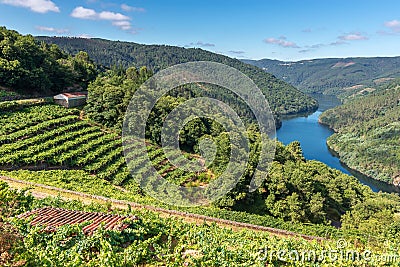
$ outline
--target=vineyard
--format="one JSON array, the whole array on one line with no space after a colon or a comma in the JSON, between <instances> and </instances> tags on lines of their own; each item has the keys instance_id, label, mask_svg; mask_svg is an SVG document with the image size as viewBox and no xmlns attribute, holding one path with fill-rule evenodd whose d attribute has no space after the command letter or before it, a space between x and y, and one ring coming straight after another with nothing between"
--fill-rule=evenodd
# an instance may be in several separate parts
<instances>
[{"instance_id":1,"label":"vineyard","mask_svg":"<svg viewBox=\"0 0 400 267\"><path fill-rule=\"evenodd\" d=\"M5 170L18 169L77 169L86 171L87 173L108 181L117 186L121 186L134 190L139 190L132 180L125 161L121 138L118 134L106 131L100 127L79 118L79 110L65 108L50 104L28 107L16 112L3 112L0 116L0 164ZM185 172L172 166L168 161L162 148L149 144L147 148L149 157L160 174L167 180L180 184L193 180L194 173ZM138 145L138 141L130 143L128 148L130 152L127 156L134 165L138 166L145 161L147 156L139 155L140 151L133 149Z\"/></svg>"},{"instance_id":2,"label":"vineyard","mask_svg":"<svg viewBox=\"0 0 400 267\"><path fill-rule=\"evenodd\" d=\"M396 266L394 260L384 257L397 254L396 247L389 247L383 250L349 243L343 240L329 240L311 241L290 237L285 238L251 230L235 230L219 226L214 223L189 223L172 217L166 218L161 217L155 212L143 210L111 210L105 205L84 205L79 202L64 201L56 198L38 200L20 191L8 189L7 184L0 182L0 193L3 197L0 201L0 245L0 265L11 266L169 266ZM45 231L43 226L30 225L30 220L10 219L27 211L43 207L51 207L92 212L101 212L103 216L135 216L136 220L132 221L129 227L121 231L114 231L101 228L89 235L85 235L83 229L88 226L88 222L77 225L67 225L59 226L57 232ZM17 232L24 236L23 241Z\"/></svg>"}]
</instances>

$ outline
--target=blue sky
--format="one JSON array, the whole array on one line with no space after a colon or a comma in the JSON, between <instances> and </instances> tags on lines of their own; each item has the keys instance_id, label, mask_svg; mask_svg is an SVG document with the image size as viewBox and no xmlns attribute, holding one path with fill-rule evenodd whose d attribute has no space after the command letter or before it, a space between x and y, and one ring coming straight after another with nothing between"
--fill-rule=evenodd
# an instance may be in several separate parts
<instances>
[{"instance_id":1,"label":"blue sky","mask_svg":"<svg viewBox=\"0 0 400 267\"><path fill-rule=\"evenodd\" d=\"M255 59L268 58L290 61L294 60L329 57L372 56L400 56L400 1L396 0L317 0L203 0L199 1L185 0L137 0L133 1L81 0L62 1L58 0L0 0L0 24L24 34L43 35L97 37L115 40L130 41L147 44L162 44L201 48L234 57Z\"/></svg>"}]
</instances>

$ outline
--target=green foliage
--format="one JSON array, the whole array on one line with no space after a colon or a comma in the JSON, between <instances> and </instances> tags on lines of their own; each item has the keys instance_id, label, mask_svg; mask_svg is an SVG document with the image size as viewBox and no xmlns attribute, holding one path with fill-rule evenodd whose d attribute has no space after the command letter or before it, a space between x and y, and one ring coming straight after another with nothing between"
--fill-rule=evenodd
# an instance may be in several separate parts
<instances>
[{"instance_id":1,"label":"green foliage","mask_svg":"<svg viewBox=\"0 0 400 267\"><path fill-rule=\"evenodd\" d=\"M369 188L360 184L356 178L343 174L316 161L306 161L302 155L299 143L295 142L287 146L277 143L276 157L262 185L257 192L248 193L248 186L256 163L259 137L254 127L249 127L248 132L251 142L250 165L236 187L223 198L217 201L210 207L194 208L181 208L169 206L146 196L131 176L125 163L120 138L109 130L78 119L78 110L48 104L28 106L0 113L0 123L2 131L0 138L0 160L3 168L29 168L34 170L1 171L1 175L86 193L131 201L171 209L177 209L232 220L280 228L315 235L341 236L342 232L326 225L331 221L340 221L343 214L356 214L362 207L360 203L366 203L376 196ZM204 135L204 137L215 140L218 148L215 161L208 165L208 170L202 173L185 172L175 167L166 159L166 155L160 147L149 144L147 148L149 156L158 172L167 180L180 185L195 185L208 182L222 172L231 148L229 138L225 132L215 135ZM134 166L142 166L145 159L137 147L138 141L128 144L128 157ZM364 238L363 234L356 229L351 235ZM47 169L51 167L64 170L53 170L33 171L37 168ZM398 233L394 225L390 231L392 237ZM391 216L395 216L396 209L387 209ZM183 154L188 158L197 158L193 155ZM142 175L146 175L146 170L142 170Z\"/></svg>"},{"instance_id":2,"label":"green foliage","mask_svg":"<svg viewBox=\"0 0 400 267\"><path fill-rule=\"evenodd\" d=\"M27 211L29 210L33 201L33 197L29 195L27 197L26 192L27 190L20 191L14 190L8 190L8 186L6 182L0 181L0 223L4 221L4 220L8 218Z\"/></svg>"},{"instance_id":3,"label":"green foliage","mask_svg":"<svg viewBox=\"0 0 400 267\"><path fill-rule=\"evenodd\" d=\"M399 148L400 118L400 108L399 103L400 99L399 80L388 85L380 87L377 92L365 97L358 98L343 105L327 111L321 115L320 121L332 128L337 132L328 139L328 145L340 155L341 160L351 168L355 169L372 178L390 183L399 184L400 171L399 158L400 152Z\"/></svg>"},{"instance_id":4,"label":"green foliage","mask_svg":"<svg viewBox=\"0 0 400 267\"><path fill-rule=\"evenodd\" d=\"M85 88L89 82L95 78L97 71L95 66L88 57L87 53L81 52L77 53L74 57L66 55L55 45L49 45L43 42L39 44L35 40L31 35L24 36L15 31L8 30L4 27L0 27L0 85L15 90L24 95L49 94L56 92L60 92L71 86Z\"/></svg>"},{"instance_id":5,"label":"green foliage","mask_svg":"<svg viewBox=\"0 0 400 267\"><path fill-rule=\"evenodd\" d=\"M121 69L115 69L101 75L93 82L88 87L89 94L85 110L88 117L93 120L106 126L114 129L120 132L128 105L132 97L139 86L153 74L143 66L139 71L134 67L130 67L126 71ZM146 121L147 125L146 132L146 138L157 144L161 145L161 131L165 120L169 113L182 103L187 98L205 96L200 89L200 85L190 85L178 88L167 95L160 98L155 105ZM200 138L205 135L211 135L216 136L224 131L223 127L213 120L205 118L198 118L187 123L180 132L180 144L187 152L194 152ZM227 93L218 94L221 88L215 88L204 85L207 89L207 95L221 97L223 101L228 100L243 118L247 122L254 121L253 115L250 111L242 112L247 108L245 104L240 102ZM131 118L134 122L137 118ZM206 106L202 107L207 110Z\"/></svg>"},{"instance_id":6,"label":"green foliage","mask_svg":"<svg viewBox=\"0 0 400 267\"><path fill-rule=\"evenodd\" d=\"M0 86L0 101L5 101L9 100L18 99L22 97L21 95L17 93L10 90L8 90L2 89Z\"/></svg>"},{"instance_id":7,"label":"green foliage","mask_svg":"<svg viewBox=\"0 0 400 267\"><path fill-rule=\"evenodd\" d=\"M88 87L88 98L85 110L89 117L93 120L109 127L122 128L122 123L129 103L134 93L137 89L148 77L152 75L145 67L141 68L140 71L133 67L126 69L126 71L112 70L98 76Z\"/></svg>"},{"instance_id":8,"label":"green foliage","mask_svg":"<svg viewBox=\"0 0 400 267\"><path fill-rule=\"evenodd\" d=\"M269 172L267 179L263 188L263 193L267 210L274 216L284 218L288 220L319 223L322 223L328 219L335 221L340 220L340 215L346 212L354 205L365 199L371 193L368 188L358 183L356 178L345 175L319 162L314 161L290 160L291 154L289 154L289 159L282 163L274 162Z\"/></svg>"},{"instance_id":9,"label":"green foliage","mask_svg":"<svg viewBox=\"0 0 400 267\"><path fill-rule=\"evenodd\" d=\"M144 65L155 72L173 65L193 61L211 61L225 64L241 71L253 80L258 86L264 94L268 101L272 111L278 114L292 114L314 110L317 106L317 102L309 97L298 91L293 87L277 79L272 75L266 73L260 69L253 66L242 63L241 61L200 49L187 49L179 47L160 45L143 45L129 42L111 41L100 39L66 38L67 37L37 37L37 40L43 41L49 43L56 44L64 50L71 54L75 54L80 51L86 51L95 62L106 67L117 66L129 67L133 65L138 68Z\"/></svg>"},{"instance_id":10,"label":"green foliage","mask_svg":"<svg viewBox=\"0 0 400 267\"><path fill-rule=\"evenodd\" d=\"M42 98L38 99L31 99L17 100L0 102L0 112L18 111L26 107L40 105L46 103L51 103L52 99L45 98Z\"/></svg>"},{"instance_id":11,"label":"green foliage","mask_svg":"<svg viewBox=\"0 0 400 267\"><path fill-rule=\"evenodd\" d=\"M58 105L50 104L17 107L18 103L8 102L6 103L14 103L12 110L17 110L0 112L0 123L1 127L0 134L0 164L8 169L14 169L24 167L31 169L60 168L58 169L78 168L83 170L86 175L80 174L76 176L81 177L91 174L99 178L107 180L118 186L126 186L134 192L140 191L136 183L131 182L132 178L126 165L120 136L113 132L106 131L100 127L79 119L79 111L75 109L67 109ZM172 182L179 184L187 182L183 177L196 180L197 176L202 175L202 179L209 180L207 172L182 172L178 169L172 168L163 151L156 146L149 144L148 149L149 155L159 173ZM132 159L132 164L140 164L143 159L142 155L136 155L141 152L134 149L127 156ZM137 142L131 144L132 148L136 146Z\"/></svg>"},{"instance_id":12,"label":"green foliage","mask_svg":"<svg viewBox=\"0 0 400 267\"><path fill-rule=\"evenodd\" d=\"M342 225L345 230L354 230L356 229L363 232L370 232L373 228L373 232L381 238L394 239L398 239L400 236L399 230L400 220L400 197L397 195L389 195L382 192L363 202L359 203L352 208L352 211L343 216Z\"/></svg>"}]
</instances>

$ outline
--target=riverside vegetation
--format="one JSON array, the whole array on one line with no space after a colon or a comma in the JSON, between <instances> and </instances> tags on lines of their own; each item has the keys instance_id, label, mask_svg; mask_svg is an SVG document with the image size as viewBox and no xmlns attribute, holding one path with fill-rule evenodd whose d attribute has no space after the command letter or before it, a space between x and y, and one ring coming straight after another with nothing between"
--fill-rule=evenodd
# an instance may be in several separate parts
<instances>
[{"instance_id":1,"label":"riverside vegetation","mask_svg":"<svg viewBox=\"0 0 400 267\"><path fill-rule=\"evenodd\" d=\"M329 138L327 142L330 147L339 154L341 160L350 167L370 177L393 184L400 185L400 152L399 148L400 118L400 80L396 80L386 85L381 86L376 92L364 97L361 97L330 110L323 113L320 118L321 123L326 124L337 132Z\"/></svg>"}]
</instances>

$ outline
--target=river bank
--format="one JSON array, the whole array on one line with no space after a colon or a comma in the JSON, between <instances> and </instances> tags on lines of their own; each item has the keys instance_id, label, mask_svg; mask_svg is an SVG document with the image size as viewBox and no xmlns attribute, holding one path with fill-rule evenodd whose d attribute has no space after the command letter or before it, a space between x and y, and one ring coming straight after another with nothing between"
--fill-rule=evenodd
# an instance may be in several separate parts
<instances>
[{"instance_id":1,"label":"river bank","mask_svg":"<svg viewBox=\"0 0 400 267\"><path fill-rule=\"evenodd\" d=\"M344 162L340 159L340 154L332 148L330 147L328 143L327 142L327 147L330 153L339 159L340 164L353 176L357 178L361 183L368 185L372 185L372 186L377 189L373 190L374 192L378 192L380 191L384 192L393 193L392 192L400 194L400 187L376 179L360 171L355 168L351 167Z\"/></svg>"},{"instance_id":2,"label":"river bank","mask_svg":"<svg viewBox=\"0 0 400 267\"><path fill-rule=\"evenodd\" d=\"M341 171L346 174L354 176L363 184L367 185L374 191L395 192L400 193L400 188L377 180L362 174L362 173L350 168L340 160L339 155L330 149L327 144L327 139L335 132L325 125L319 124L319 116L326 110L332 108L341 104L340 100L332 96L318 95L310 95L318 100L320 104L318 110L311 114L305 114L301 116L288 116L282 118L282 126L277 132L277 139L286 145L296 140L300 142L305 158L309 160L317 160L322 162L333 168Z\"/></svg>"}]
</instances>

